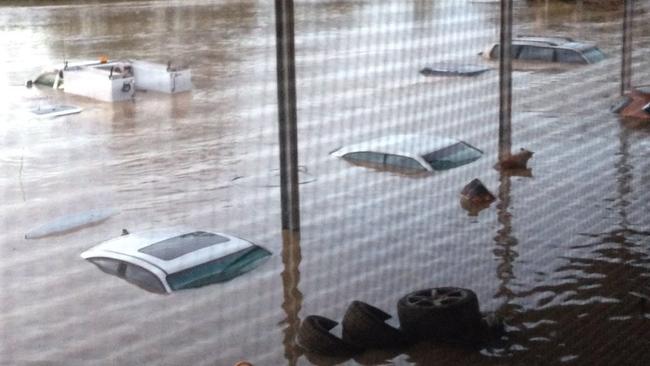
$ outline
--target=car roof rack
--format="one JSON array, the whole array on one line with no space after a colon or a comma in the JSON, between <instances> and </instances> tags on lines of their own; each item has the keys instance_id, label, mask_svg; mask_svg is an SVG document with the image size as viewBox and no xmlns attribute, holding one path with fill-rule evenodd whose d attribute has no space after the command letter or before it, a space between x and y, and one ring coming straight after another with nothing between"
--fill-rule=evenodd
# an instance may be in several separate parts
<instances>
[{"instance_id":1,"label":"car roof rack","mask_svg":"<svg viewBox=\"0 0 650 366\"><path fill-rule=\"evenodd\" d=\"M516 38L521 38L527 41L534 42L544 43L555 46L559 45L558 41L559 42L576 42L573 38L561 36L546 36L532 35L524 34L522 35L516 35L515 39Z\"/></svg>"}]
</instances>

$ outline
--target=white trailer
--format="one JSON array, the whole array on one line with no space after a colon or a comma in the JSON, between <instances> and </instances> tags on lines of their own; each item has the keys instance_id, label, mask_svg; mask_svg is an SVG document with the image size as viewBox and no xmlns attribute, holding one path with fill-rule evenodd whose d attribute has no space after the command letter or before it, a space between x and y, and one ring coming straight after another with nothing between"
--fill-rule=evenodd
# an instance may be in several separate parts
<instances>
[{"instance_id":1,"label":"white trailer","mask_svg":"<svg viewBox=\"0 0 650 366\"><path fill-rule=\"evenodd\" d=\"M72 94L79 95L108 102L113 102L130 100L134 97L135 89L135 79L132 72L129 69L128 63L120 63L116 62L88 66L74 67L70 67L64 70L64 82L63 87L65 92Z\"/></svg>"},{"instance_id":2,"label":"white trailer","mask_svg":"<svg viewBox=\"0 0 650 366\"><path fill-rule=\"evenodd\" d=\"M145 90L154 91L172 94L189 91L192 89L191 76L191 70L188 68L180 68L174 67L170 64L166 65L142 61L135 61L130 61L135 79L135 86L137 90Z\"/></svg>"}]
</instances>

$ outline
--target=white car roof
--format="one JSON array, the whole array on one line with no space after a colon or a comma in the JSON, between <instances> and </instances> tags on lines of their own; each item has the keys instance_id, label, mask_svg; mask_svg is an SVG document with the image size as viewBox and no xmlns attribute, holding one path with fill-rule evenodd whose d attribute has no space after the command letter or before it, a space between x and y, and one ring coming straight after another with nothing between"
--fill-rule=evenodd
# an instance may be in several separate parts
<instances>
[{"instance_id":1,"label":"white car roof","mask_svg":"<svg viewBox=\"0 0 650 366\"><path fill-rule=\"evenodd\" d=\"M576 50L582 51L597 46L593 43L577 41L567 37L539 36L518 36L513 38L513 44L522 45L539 45Z\"/></svg>"},{"instance_id":2,"label":"white car roof","mask_svg":"<svg viewBox=\"0 0 650 366\"><path fill-rule=\"evenodd\" d=\"M229 240L192 251L169 260L165 260L140 251L141 249L164 240L201 230L181 228L165 228L128 234L106 241L91 248L81 254L82 258L86 259L98 257L111 258L128 261L137 265L141 266L143 261L169 274L174 273L224 256L254 246L251 242L224 233L204 231L224 237ZM132 262L126 258L133 258Z\"/></svg>"},{"instance_id":3,"label":"white car roof","mask_svg":"<svg viewBox=\"0 0 650 366\"><path fill-rule=\"evenodd\" d=\"M418 157L457 143L461 141L452 138L425 134L403 134L401 135L394 135L386 136L355 144L343 147L333 152L332 155L340 157L352 152L360 152L367 151L414 157Z\"/></svg>"}]
</instances>

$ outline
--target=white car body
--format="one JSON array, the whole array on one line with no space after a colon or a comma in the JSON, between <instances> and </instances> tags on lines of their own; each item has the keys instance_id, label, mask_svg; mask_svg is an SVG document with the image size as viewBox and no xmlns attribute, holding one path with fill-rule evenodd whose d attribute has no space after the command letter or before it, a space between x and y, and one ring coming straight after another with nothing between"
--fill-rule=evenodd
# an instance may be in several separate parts
<instances>
[{"instance_id":1,"label":"white car body","mask_svg":"<svg viewBox=\"0 0 650 366\"><path fill-rule=\"evenodd\" d=\"M174 290L167 281L167 276L223 257L249 248L260 247L246 240L227 234L189 229L173 228L167 228L128 234L106 241L81 253L81 257L92 262L93 259L112 259L135 265L155 275L164 287L166 292L170 293ZM142 251L168 239L176 238L186 234L200 233L213 234L226 240L201 247L175 257L166 259Z\"/></svg>"}]
</instances>

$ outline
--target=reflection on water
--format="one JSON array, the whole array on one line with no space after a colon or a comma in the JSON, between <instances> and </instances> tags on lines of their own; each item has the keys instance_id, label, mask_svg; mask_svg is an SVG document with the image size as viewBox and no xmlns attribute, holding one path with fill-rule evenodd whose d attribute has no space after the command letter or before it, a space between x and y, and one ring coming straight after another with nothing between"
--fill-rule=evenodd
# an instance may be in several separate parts
<instances>
[{"instance_id":1,"label":"reflection on water","mask_svg":"<svg viewBox=\"0 0 650 366\"><path fill-rule=\"evenodd\" d=\"M286 314L286 318L279 324L285 327L283 331L284 335L283 344L285 349L284 354L288 365L292 366L297 364L298 359L303 353L296 343L297 332L301 321L299 316L303 299L303 295L299 289L300 275L299 267L301 259L300 241L298 232L288 231L283 231L283 238L282 260L284 268L281 274L284 294L284 300L282 304L282 308Z\"/></svg>"},{"instance_id":2,"label":"reflection on water","mask_svg":"<svg viewBox=\"0 0 650 366\"><path fill-rule=\"evenodd\" d=\"M513 235L512 220L512 214L508 211L511 200L511 177L502 172L500 176L500 183L498 193L497 211L498 221L501 226L497 231L497 234L494 239L497 246L493 252L500 262L497 266L497 271L496 275L500 282L499 288L495 296L504 302L500 307L500 311L508 314L512 313L511 305L510 303L514 295L513 291L509 286L510 282L514 277L514 263L518 255L516 248L519 240Z\"/></svg>"},{"instance_id":3,"label":"reflection on water","mask_svg":"<svg viewBox=\"0 0 650 366\"><path fill-rule=\"evenodd\" d=\"M245 358L257 365L327 363L307 358L295 344L296 331L304 315L317 313L340 321L349 302L356 299L373 304L394 316L397 299L411 290L446 284L476 290L483 310L496 311L507 319L507 332L503 340L478 351L425 343L394 353L372 350L344 363L377 364L647 364L650 314L638 295L650 295L649 127L637 121L620 121L606 110L618 94L621 5L601 7L590 1L515 1L515 33L565 34L598 42L610 57L600 64L553 73L534 71L514 73L513 143L534 149L533 176L495 172L498 123L498 75L491 71L475 78L426 79L417 72L423 65L443 60L481 62L476 53L498 38L498 5L465 1L298 1L297 34L300 162L315 179L301 186L301 219L305 227L300 240L280 231L279 192L275 184L238 185L236 177L265 177L278 168L272 1L194 0L181 2L149 1L79 3L36 1L37 7L0 7L0 49L0 106L0 228L0 325L0 359L10 364L145 364L230 365ZM177 225L211 228L234 233L270 248L276 254L263 267L228 283L165 297L154 297L103 276L77 257L80 252L126 228L134 230ZM50 89L21 87L43 66L66 59L93 59L100 55L186 63L192 68L194 91L173 97L139 92L134 102L107 104L67 95ZM328 155L336 147L388 134L423 132L454 136L476 144L486 155L467 167L415 179L353 166ZM121 213L102 224L45 241L24 241L25 232L35 221L95 207L119 207ZM497 189L498 202L470 218L458 204L458 191L474 177ZM634 81L647 80L650 34L648 4L636 3ZM23 112L35 104L54 101L83 107L79 115L37 122Z\"/></svg>"}]
</instances>

